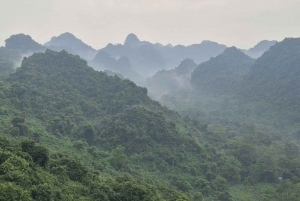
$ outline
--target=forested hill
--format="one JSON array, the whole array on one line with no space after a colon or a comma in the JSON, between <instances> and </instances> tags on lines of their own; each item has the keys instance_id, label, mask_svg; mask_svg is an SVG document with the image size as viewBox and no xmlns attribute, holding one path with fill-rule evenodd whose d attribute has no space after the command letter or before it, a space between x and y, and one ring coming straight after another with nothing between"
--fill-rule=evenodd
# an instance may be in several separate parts
<instances>
[{"instance_id":1,"label":"forested hill","mask_svg":"<svg viewBox=\"0 0 300 201\"><path fill-rule=\"evenodd\" d=\"M25 109L36 110L37 114L43 115L41 111L45 110L54 114L67 109L71 111L79 110L87 117L91 118L107 114L116 114L131 106L142 104L149 105L153 104L147 94L147 89L138 87L132 82L128 80L122 80L117 77L110 77L102 72L98 72L87 66L87 62L76 56L67 53L66 51L58 52L48 50L44 53L37 53L28 58L24 58L21 68L18 68L17 72L10 75L7 79L12 85L10 97L18 99L16 102L19 109Z\"/></svg>"},{"instance_id":2,"label":"forested hill","mask_svg":"<svg viewBox=\"0 0 300 201\"><path fill-rule=\"evenodd\" d=\"M288 38L273 46L259 58L251 68L250 71L245 78L240 88L241 92L240 93L249 100L264 101L271 103L282 108L289 108L293 110L297 109L299 104L298 103L300 99L300 83L299 79L300 75L300 38Z\"/></svg>"},{"instance_id":3,"label":"forested hill","mask_svg":"<svg viewBox=\"0 0 300 201\"><path fill-rule=\"evenodd\" d=\"M236 48L232 47L226 49L223 53L219 55L214 58L212 58L208 61L201 64L193 71L191 78L191 82L194 87L196 91L203 91L211 93L214 92L223 93L231 89L237 82L241 80L243 76L249 72L251 66L255 60L246 55Z\"/></svg>"},{"instance_id":4,"label":"forested hill","mask_svg":"<svg viewBox=\"0 0 300 201\"><path fill-rule=\"evenodd\" d=\"M210 196L217 200L230 200L227 182L235 181L239 174L237 169L237 177L232 178L227 172L232 168L238 167L236 163L232 164L225 163L227 157L199 141L198 137L207 132L204 126L187 118L183 119L175 112L171 111L152 100L147 95L147 89L138 87L131 81L109 76L102 72L95 71L83 60L76 56L69 54L65 51L56 52L47 49L45 53L36 53L28 58L24 58L21 67L0 82L1 108L0 134L18 142L27 137L50 148L51 154L56 153L63 154L68 153L72 159L76 158L81 160L89 169L102 171L98 174L104 177L113 177L127 173L138 179L146 178L154 184L160 186L157 190L160 197L165 200L197 200ZM0 177L1 182L11 182L11 188L22 191L26 191L41 187L26 183L19 189L17 180L6 177ZM75 164L53 154L60 161L58 166L64 166L70 180L72 180L72 174L69 164ZM7 157L0 161L0 174L4 176L5 172L1 172L1 165L8 160L14 160ZM46 188L53 193L57 189L52 182ZM37 152L31 152L24 148L24 152L29 152L34 162ZM30 163L30 159L19 156L24 164ZM140 197L143 195L137 195L136 200L154 200ZM123 195L123 189L115 189L116 193ZM79 195L88 197L84 192L80 191ZM113 187L116 183L112 182L107 185ZM126 194L126 199L121 200L130 200L130 196ZM54 174L52 170L44 175ZM83 183L87 189L91 187L87 184ZM134 186L134 181L127 181ZM34 193L31 197L37 200ZM123 180L118 182L121 186ZM63 185L58 181L58 186ZM124 187L127 191L130 187ZM33 148L36 146L29 143ZM12 156L16 153L11 151ZM29 167L28 171L32 171Z\"/></svg>"}]
</instances>

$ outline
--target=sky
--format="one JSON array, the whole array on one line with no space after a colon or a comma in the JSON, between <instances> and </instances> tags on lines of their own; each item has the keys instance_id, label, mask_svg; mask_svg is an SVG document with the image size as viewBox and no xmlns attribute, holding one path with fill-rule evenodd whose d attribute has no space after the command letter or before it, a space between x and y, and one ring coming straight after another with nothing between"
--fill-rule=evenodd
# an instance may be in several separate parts
<instances>
[{"instance_id":1,"label":"sky","mask_svg":"<svg viewBox=\"0 0 300 201\"><path fill-rule=\"evenodd\" d=\"M0 0L0 46L4 45L5 40L14 34L23 33L29 35L36 41L43 44L50 40L52 36L57 36L65 32L70 32L95 49L103 48L109 43L124 43L126 36L130 33L136 34L140 40L145 40L154 43L158 42L165 45L169 43L187 45L199 43L204 40L209 40L230 46L247 49L253 46L261 40L276 40L280 41L287 37L300 37L300 0L43 0Z\"/></svg>"}]
</instances>

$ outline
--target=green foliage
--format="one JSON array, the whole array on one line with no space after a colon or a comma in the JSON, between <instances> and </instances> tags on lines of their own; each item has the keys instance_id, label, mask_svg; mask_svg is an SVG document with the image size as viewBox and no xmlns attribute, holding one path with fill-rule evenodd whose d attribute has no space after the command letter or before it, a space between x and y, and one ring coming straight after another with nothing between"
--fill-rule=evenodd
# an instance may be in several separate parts
<instances>
[{"instance_id":1,"label":"green foliage","mask_svg":"<svg viewBox=\"0 0 300 201\"><path fill-rule=\"evenodd\" d=\"M24 60L21 67L14 73L2 78L0 84L0 134L8 137L15 143L11 144L4 138L0 138L0 178L1 190L4 194L4 199L18 200L21 196L28 200L182 200L233 200L239 196L231 192L229 186L244 186L238 190L248 199L260 197L264 200L281 198L293 200L298 194L298 187L291 188L291 184L299 186L299 153L298 142L280 141L277 135L252 123L232 120L213 121L215 117L225 115L234 104L234 110L246 114L252 111L239 105L236 99L225 98L220 106L224 110L215 110L210 113L214 115L209 119L205 110L199 109L195 110L191 109L185 112L193 111L192 115L204 119L209 125L188 118L182 118L176 113L151 100L147 95L147 89L138 87L132 82L98 72L87 66L87 62L64 51L60 53L48 50L44 53L38 53ZM258 183L268 184L272 187L256 191ZM277 177L283 177L281 183ZM292 196L286 196L285 192Z\"/></svg>"},{"instance_id":2,"label":"green foliage","mask_svg":"<svg viewBox=\"0 0 300 201\"><path fill-rule=\"evenodd\" d=\"M127 162L127 157L124 153L125 148L120 146L119 146L114 150L112 152L112 161L113 167L114 165L117 169L126 168L127 166L128 160Z\"/></svg>"},{"instance_id":3,"label":"green foliage","mask_svg":"<svg viewBox=\"0 0 300 201\"><path fill-rule=\"evenodd\" d=\"M82 164L67 157L60 154L56 154L49 158L49 168L43 168L33 162L31 155L26 155L26 148L35 148L41 146L31 141L26 140L17 145L10 145L9 143L5 149L1 148L0 177L0 200L16 200L22 200L29 201L34 200L41 201L50 200L48 201L69 200L106 200L110 201L117 200L134 200L157 201L161 200L161 194L155 186L142 181L137 181L130 176L119 177L115 179L111 178L103 178L89 170ZM20 149L25 152L19 152Z\"/></svg>"},{"instance_id":4,"label":"green foliage","mask_svg":"<svg viewBox=\"0 0 300 201\"><path fill-rule=\"evenodd\" d=\"M251 66L255 60L244 54L235 47L231 47L226 49L223 53L219 55L214 58L212 58L208 61L201 64L193 71L191 78L191 82L198 92L204 91L210 93L218 93L218 94L230 91L232 87L235 88L238 81L249 71Z\"/></svg>"},{"instance_id":5,"label":"green foliage","mask_svg":"<svg viewBox=\"0 0 300 201\"><path fill-rule=\"evenodd\" d=\"M42 167L45 167L47 164L49 160L49 151L45 147L38 145L36 145L34 141L28 140L21 142L21 147L23 152L27 152L32 158L34 162Z\"/></svg>"},{"instance_id":6,"label":"green foliage","mask_svg":"<svg viewBox=\"0 0 300 201\"><path fill-rule=\"evenodd\" d=\"M33 200L30 195L30 191L29 193L28 191L23 189L19 186L14 184L15 183L8 182L4 182L6 183L0 183L0 200L3 201L21 201L19 200L26 201L31 201Z\"/></svg>"},{"instance_id":7,"label":"green foliage","mask_svg":"<svg viewBox=\"0 0 300 201\"><path fill-rule=\"evenodd\" d=\"M28 129L27 125L25 123L25 119L21 117L14 117L11 122L14 128L15 133L12 135L19 135L23 136L27 135Z\"/></svg>"}]
</instances>

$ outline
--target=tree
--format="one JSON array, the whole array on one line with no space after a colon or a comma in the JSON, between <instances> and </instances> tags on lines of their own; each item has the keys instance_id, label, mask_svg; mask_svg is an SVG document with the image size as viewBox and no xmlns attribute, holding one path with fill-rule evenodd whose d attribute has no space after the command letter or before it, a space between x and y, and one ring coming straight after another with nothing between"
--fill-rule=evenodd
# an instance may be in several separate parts
<instances>
[{"instance_id":1,"label":"tree","mask_svg":"<svg viewBox=\"0 0 300 201\"><path fill-rule=\"evenodd\" d=\"M40 145L36 145L36 144L34 141L30 140L26 140L22 142L21 141L21 145L22 151L29 153L29 154L32 158L34 162L43 167L45 167L47 164L49 160L49 150L46 148Z\"/></svg>"}]
</instances>

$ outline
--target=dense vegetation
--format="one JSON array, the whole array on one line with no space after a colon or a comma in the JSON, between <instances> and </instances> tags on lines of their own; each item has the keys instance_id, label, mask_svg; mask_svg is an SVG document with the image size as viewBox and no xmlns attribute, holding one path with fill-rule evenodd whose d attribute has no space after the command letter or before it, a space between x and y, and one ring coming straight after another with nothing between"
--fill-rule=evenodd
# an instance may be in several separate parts
<instances>
[{"instance_id":1,"label":"dense vegetation","mask_svg":"<svg viewBox=\"0 0 300 201\"><path fill-rule=\"evenodd\" d=\"M235 47L231 47L226 49L223 53L214 58L212 58L208 61L201 64L192 72L191 79L191 84L195 87L195 91L210 93L217 92L218 94L222 94L234 88L237 83L241 80L242 76L246 75L249 71L254 62L254 59L252 59L248 56L244 54Z\"/></svg>"},{"instance_id":2,"label":"dense vegetation","mask_svg":"<svg viewBox=\"0 0 300 201\"><path fill-rule=\"evenodd\" d=\"M30 140L24 140L17 144L10 144L6 138L1 137L0 142L1 146L0 151L0 200L19 200L26 201L37 200L41 201L80 200L101 200L105 201L122 200L127 201L139 200L156 201L163 200L162 196L157 187L142 180L135 180L129 175L120 176L115 178L105 177L101 176L101 172L90 170L77 160L72 159L61 153L57 153L50 155L48 149ZM171 200L184 200L186 196L178 194L176 191L167 188L165 194L169 192Z\"/></svg>"},{"instance_id":3,"label":"dense vegetation","mask_svg":"<svg viewBox=\"0 0 300 201\"><path fill-rule=\"evenodd\" d=\"M57 52L50 50L24 58L21 67L15 71L1 71L0 86L0 200L149 200L208 201L251 200L298 201L300 194L300 170L299 127L297 123L297 115L282 119L297 110L297 68L299 57L298 39L287 39L273 47L253 64L253 60L235 48L229 48L221 55L198 66L190 59L186 59L174 70L158 72L152 79L153 85L158 80L167 82L166 89L171 91L161 99L168 105L178 110L182 116L150 99L146 88L136 86L132 81L93 70L86 61L65 51ZM9 61L12 68L14 59L20 57L19 49L0 48L0 61ZM131 36L123 47L134 48L148 44ZM232 87L225 90L223 81L230 82ZM279 107L286 99L290 105L285 107ZM178 85L178 77L186 81L183 85ZM290 122L279 130L277 126L286 122ZM188 83L193 70L192 83ZM184 90L183 86L189 86L189 90ZM119 61L125 65L128 60ZM289 124L294 126L288 129Z\"/></svg>"},{"instance_id":4,"label":"dense vegetation","mask_svg":"<svg viewBox=\"0 0 300 201\"><path fill-rule=\"evenodd\" d=\"M244 184L248 182L250 186L245 187L244 194L242 188L233 187L234 191L231 195L236 199L249 200L297 200L299 176L298 164L299 156L299 129L298 82L297 77L299 69L299 39L286 39L272 47L251 65L251 60L234 48L236 55L225 54L227 51L213 59L198 66L192 74L192 83L193 89L185 93L174 93L163 97L162 102L180 112L183 116L187 115L208 124L207 131L211 134L204 137L218 150L222 150L226 156L232 156L239 161L240 178ZM225 78L235 82L229 87L222 82ZM290 186L291 190L280 190L282 185ZM286 197L278 194L285 192ZM278 183L279 185L268 185ZM229 69L229 73L225 72Z\"/></svg>"},{"instance_id":5,"label":"dense vegetation","mask_svg":"<svg viewBox=\"0 0 300 201\"><path fill-rule=\"evenodd\" d=\"M273 46L251 65L253 61L248 57L235 49L236 54L225 54L227 51L213 59L198 66L192 74L191 83L193 87L188 93L182 93L165 96L161 101L168 106L177 110L183 115L188 115L204 122L221 122L226 124L230 122L234 125L248 123L253 123L266 126L270 126L274 129L286 133L284 137L290 134L297 135L299 128L298 102L299 98L297 74L299 74L299 39L294 39L290 38L282 41Z\"/></svg>"},{"instance_id":6,"label":"dense vegetation","mask_svg":"<svg viewBox=\"0 0 300 201\"><path fill-rule=\"evenodd\" d=\"M14 73L1 80L1 122L2 134L18 142L26 137L46 145L55 156L59 153L68 154L74 159L80 158L89 169L98 170L106 177L127 173L137 179L142 178L150 179L152 184L159 186L158 190L162 198L166 200L197 200L204 196L210 196L216 199L230 200L229 190L226 179L221 176L222 163L218 164L212 169L213 164L226 156L212 152L201 143L194 140L193 135L201 135L202 126L196 127L191 120L184 120L176 113L151 100L147 95L147 89L138 87L132 82L128 80L121 80L118 76L110 77L87 66L85 61L64 51L59 53L47 49L46 53L37 53L28 58L24 58L21 67ZM206 189L199 189L197 182L205 183ZM46 164L44 160L36 159L41 163ZM26 186L25 191L31 192L30 188ZM56 189L50 186L51 191ZM12 179L13 185L17 185ZM210 174L216 175L211 178Z\"/></svg>"}]
</instances>

